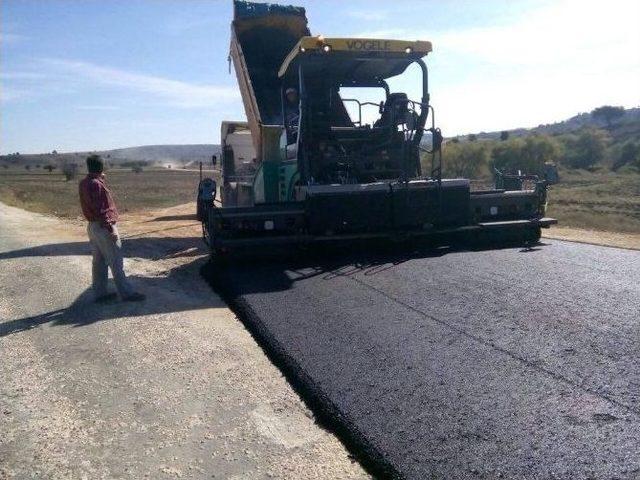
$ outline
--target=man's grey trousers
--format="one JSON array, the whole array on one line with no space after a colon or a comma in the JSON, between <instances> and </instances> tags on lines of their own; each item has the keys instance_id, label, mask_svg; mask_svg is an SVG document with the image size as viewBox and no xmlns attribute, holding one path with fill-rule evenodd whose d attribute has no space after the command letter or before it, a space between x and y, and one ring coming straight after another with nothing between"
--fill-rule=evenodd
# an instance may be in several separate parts
<instances>
[{"instance_id":1,"label":"man's grey trousers","mask_svg":"<svg viewBox=\"0 0 640 480\"><path fill-rule=\"evenodd\" d=\"M108 280L108 268L110 268L112 273L117 290L121 297L125 298L135 292L126 277L123 267L123 257L121 240L116 225L113 225L114 233L118 236L115 240L111 233L99 221L93 221L88 224L87 230L93 254L92 275L93 281L92 288L97 299L108 294L107 286Z\"/></svg>"}]
</instances>

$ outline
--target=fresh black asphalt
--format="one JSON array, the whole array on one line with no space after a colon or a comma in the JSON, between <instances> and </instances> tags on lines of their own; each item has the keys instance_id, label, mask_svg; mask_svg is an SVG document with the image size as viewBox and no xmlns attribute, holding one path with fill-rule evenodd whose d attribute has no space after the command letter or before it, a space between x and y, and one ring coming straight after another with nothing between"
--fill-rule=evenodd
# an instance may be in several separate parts
<instances>
[{"instance_id":1,"label":"fresh black asphalt","mask_svg":"<svg viewBox=\"0 0 640 480\"><path fill-rule=\"evenodd\" d=\"M402 255L374 253L322 260L322 254L306 260L209 267L205 273L276 360L323 419L330 423L378 475L408 478L640 479L640 252L547 240L533 249L516 248L476 251L433 250Z\"/></svg>"}]
</instances>

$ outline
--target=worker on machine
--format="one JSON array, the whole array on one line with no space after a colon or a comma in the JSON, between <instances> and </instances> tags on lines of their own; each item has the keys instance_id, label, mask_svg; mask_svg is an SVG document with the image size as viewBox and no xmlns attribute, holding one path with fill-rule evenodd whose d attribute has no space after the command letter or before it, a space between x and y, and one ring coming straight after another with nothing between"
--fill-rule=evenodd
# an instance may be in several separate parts
<instances>
[{"instance_id":1,"label":"worker on machine","mask_svg":"<svg viewBox=\"0 0 640 480\"><path fill-rule=\"evenodd\" d=\"M285 94L285 103L284 114L285 126L287 133L287 144L291 144L296 143L297 139L299 119L299 95L297 89L291 87L286 89Z\"/></svg>"}]
</instances>

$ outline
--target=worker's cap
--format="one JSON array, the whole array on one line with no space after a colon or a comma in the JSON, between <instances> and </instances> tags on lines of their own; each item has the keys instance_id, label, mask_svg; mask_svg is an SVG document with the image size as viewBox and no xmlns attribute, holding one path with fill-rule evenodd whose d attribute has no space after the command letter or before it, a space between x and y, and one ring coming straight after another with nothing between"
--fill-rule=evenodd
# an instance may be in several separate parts
<instances>
[{"instance_id":1,"label":"worker's cap","mask_svg":"<svg viewBox=\"0 0 640 480\"><path fill-rule=\"evenodd\" d=\"M287 88L285 92L285 95L288 95L292 93L297 94L297 89L290 87L291 88Z\"/></svg>"}]
</instances>

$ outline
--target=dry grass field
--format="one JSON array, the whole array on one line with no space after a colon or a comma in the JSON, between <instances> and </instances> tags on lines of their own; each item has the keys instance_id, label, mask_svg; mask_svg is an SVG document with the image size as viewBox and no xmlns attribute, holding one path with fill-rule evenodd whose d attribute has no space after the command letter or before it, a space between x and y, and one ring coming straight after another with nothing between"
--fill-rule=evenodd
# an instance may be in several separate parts
<instances>
[{"instance_id":1,"label":"dry grass field","mask_svg":"<svg viewBox=\"0 0 640 480\"><path fill-rule=\"evenodd\" d=\"M593 230L640 234L640 174L630 172L622 173L592 173L582 170L562 171L562 182L551 187L549 195L549 215L558 218L561 226ZM107 180L112 189L121 212L132 212L148 209L165 208L194 201L199 177L197 171L158 169L147 169L137 174L128 169L114 169L107 172ZM0 201L32 211L51 214L67 218L74 218L80 216L78 201L77 184L81 177L67 182L60 173L18 169L0 170Z\"/></svg>"},{"instance_id":2,"label":"dry grass field","mask_svg":"<svg viewBox=\"0 0 640 480\"><path fill-rule=\"evenodd\" d=\"M198 171L155 169L149 169L135 174L129 169L114 169L107 172L107 182L111 188L120 211L125 212L168 207L194 201L199 179ZM78 198L78 183L82 176L66 182L62 173L14 169L0 171L0 201L10 205L41 213L53 214L60 217L73 218L81 215Z\"/></svg>"},{"instance_id":3,"label":"dry grass field","mask_svg":"<svg viewBox=\"0 0 640 480\"><path fill-rule=\"evenodd\" d=\"M550 187L548 214L559 219L559 223L563 226L606 231L628 233L640 233L640 174L631 172L621 173L616 173L608 171L592 173L583 170L561 171L561 183Z\"/></svg>"}]
</instances>

